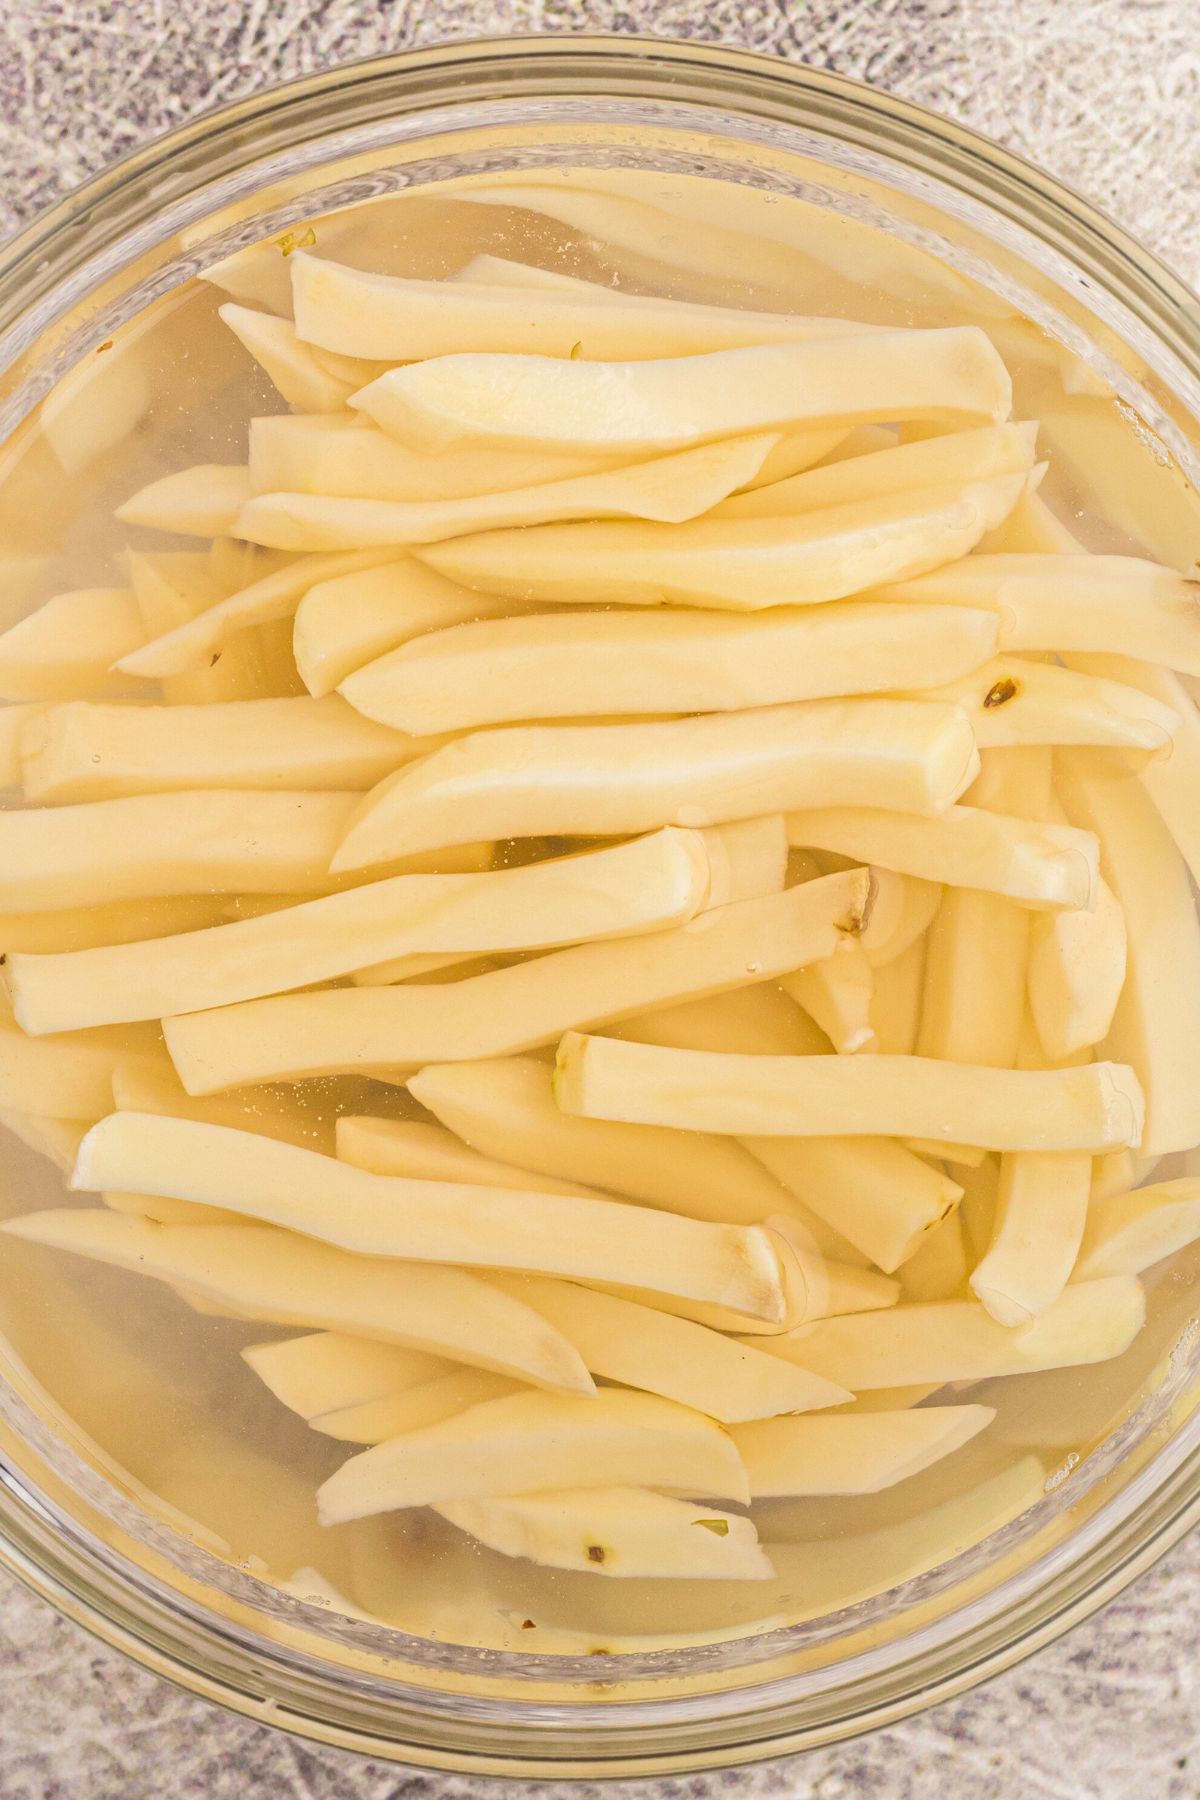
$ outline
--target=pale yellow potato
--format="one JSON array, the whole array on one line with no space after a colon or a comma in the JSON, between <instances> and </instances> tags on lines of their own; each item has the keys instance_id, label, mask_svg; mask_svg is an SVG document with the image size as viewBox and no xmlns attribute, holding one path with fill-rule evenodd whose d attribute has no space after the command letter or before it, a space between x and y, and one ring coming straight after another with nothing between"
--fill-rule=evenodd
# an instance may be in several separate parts
<instances>
[{"instance_id":1,"label":"pale yellow potato","mask_svg":"<svg viewBox=\"0 0 1200 1800\"><path fill-rule=\"evenodd\" d=\"M876 1048L871 1016L875 974L863 948L857 941L845 941L836 946L833 953L823 960L780 975L783 990L812 1017L839 1054L851 1054Z\"/></svg>"},{"instance_id":2,"label":"pale yellow potato","mask_svg":"<svg viewBox=\"0 0 1200 1800\"><path fill-rule=\"evenodd\" d=\"M571 1489L501 1498L445 1502L433 1510L496 1552L545 1566L621 1578L767 1580L775 1573L751 1520L632 1486L584 1489Z\"/></svg>"},{"instance_id":3,"label":"pale yellow potato","mask_svg":"<svg viewBox=\"0 0 1200 1800\"><path fill-rule=\"evenodd\" d=\"M693 519L754 478L779 438L774 433L732 438L621 467L537 485L453 499L409 502L290 493L261 494L247 499L236 518L236 534L252 542L292 551L333 551L374 546L425 545L479 533L540 526L548 522L624 518L672 523Z\"/></svg>"},{"instance_id":4,"label":"pale yellow potato","mask_svg":"<svg viewBox=\"0 0 1200 1800\"><path fill-rule=\"evenodd\" d=\"M0 1124L29 1148L46 1157L64 1173L74 1166L79 1144L94 1121L59 1117L5 1107L0 1109Z\"/></svg>"},{"instance_id":5,"label":"pale yellow potato","mask_svg":"<svg viewBox=\"0 0 1200 1800\"><path fill-rule=\"evenodd\" d=\"M115 1213L167 1226L241 1228L251 1223L245 1217L225 1208L200 1206L169 1196L145 1195L115 1191L106 1191L100 1195L104 1205ZM197 1299L189 1299L195 1310L204 1311L213 1303L197 1303ZM213 1316L241 1316L221 1307Z\"/></svg>"},{"instance_id":6,"label":"pale yellow potato","mask_svg":"<svg viewBox=\"0 0 1200 1800\"><path fill-rule=\"evenodd\" d=\"M981 553L1081 554L1084 547L1069 529L1059 520L1039 493L1025 495L1007 519L981 546Z\"/></svg>"},{"instance_id":7,"label":"pale yellow potato","mask_svg":"<svg viewBox=\"0 0 1200 1800\"><path fill-rule=\"evenodd\" d=\"M525 1385L486 1370L450 1366L445 1373L415 1386L325 1414L309 1421L315 1431L344 1443L375 1445L455 1416L480 1403L521 1391Z\"/></svg>"},{"instance_id":8,"label":"pale yellow potato","mask_svg":"<svg viewBox=\"0 0 1200 1800\"><path fill-rule=\"evenodd\" d=\"M951 1213L961 1197L962 1187L890 1138L838 1136L780 1137L748 1135L741 1141L787 1189L880 1269L892 1274L913 1255L931 1232Z\"/></svg>"},{"instance_id":9,"label":"pale yellow potato","mask_svg":"<svg viewBox=\"0 0 1200 1800\"><path fill-rule=\"evenodd\" d=\"M540 1174L482 1155L441 1126L416 1121L342 1115L336 1122L336 1148L339 1159L377 1174L446 1181L598 1199L607 1197L598 1189Z\"/></svg>"},{"instance_id":10,"label":"pale yellow potato","mask_svg":"<svg viewBox=\"0 0 1200 1800\"><path fill-rule=\"evenodd\" d=\"M354 404L396 437L419 448L438 450L458 441L584 452L652 454L739 433L792 427L848 429L859 423L927 418L966 423L1003 422L1011 407L1011 383L1001 360L981 331L967 327L936 330L843 333L842 345L823 338L716 350L701 354L609 362L540 354L471 354L461 341L454 352L393 369L354 396ZM502 304L514 315L525 314L522 352L537 351L528 328L529 300L508 294ZM602 306L597 315L604 329L625 329L633 322L630 310ZM759 330L760 315L741 313L741 329ZM582 308L564 296L553 306Z\"/></svg>"},{"instance_id":11,"label":"pale yellow potato","mask_svg":"<svg viewBox=\"0 0 1200 1800\"><path fill-rule=\"evenodd\" d=\"M948 684L922 683L939 697L963 706L970 716L980 749L1027 744L1097 745L1128 749L1158 756L1169 749L1181 723L1180 711L1130 683L1015 656L1000 656Z\"/></svg>"},{"instance_id":12,"label":"pale yellow potato","mask_svg":"<svg viewBox=\"0 0 1200 1800\"><path fill-rule=\"evenodd\" d=\"M735 1427L731 1434L748 1471L753 1500L793 1495L865 1494L879 1492L919 1473L966 1444L995 1419L995 1410L989 1406L967 1405L819 1418L763 1420Z\"/></svg>"},{"instance_id":13,"label":"pale yellow potato","mask_svg":"<svg viewBox=\"0 0 1200 1800\"><path fill-rule=\"evenodd\" d=\"M642 521L548 524L519 531L496 530L421 548L419 555L434 568L469 587L521 599L563 603L709 607L738 612L827 602L857 595L882 584L887 599L916 577L970 551L985 532L1007 514L1030 477L1021 474L955 488L919 489L811 513L760 520L702 518L671 527Z\"/></svg>"},{"instance_id":14,"label":"pale yellow potato","mask_svg":"<svg viewBox=\"0 0 1200 1800\"><path fill-rule=\"evenodd\" d=\"M204 791L181 794L153 794L60 807L0 812L0 902L9 907L58 909L205 892L306 891L328 884L328 862L354 797L336 793ZM189 935L194 920L187 915L173 928Z\"/></svg>"},{"instance_id":15,"label":"pale yellow potato","mask_svg":"<svg viewBox=\"0 0 1200 1800\"><path fill-rule=\"evenodd\" d=\"M918 1383L896 1388L867 1390L851 1402L829 1412L839 1414L868 1413L896 1411L918 1405L920 1401L939 1391L941 1384Z\"/></svg>"},{"instance_id":16,"label":"pale yellow potato","mask_svg":"<svg viewBox=\"0 0 1200 1800\"><path fill-rule=\"evenodd\" d=\"M245 1347L240 1353L244 1361L283 1405L307 1420L378 1399L433 1380L457 1367L440 1356L331 1331L327 1331Z\"/></svg>"},{"instance_id":17,"label":"pale yellow potato","mask_svg":"<svg viewBox=\"0 0 1200 1800\"><path fill-rule=\"evenodd\" d=\"M369 364L348 374L336 374L311 347L301 341L292 321L236 304L224 304L219 310L220 317L264 371L287 404L298 411L322 415L339 413L356 388L378 373Z\"/></svg>"},{"instance_id":18,"label":"pale yellow potato","mask_svg":"<svg viewBox=\"0 0 1200 1800\"><path fill-rule=\"evenodd\" d=\"M249 474L245 465L201 464L160 477L138 491L116 509L116 517L124 524L173 533L207 538L238 535L237 517L250 496Z\"/></svg>"},{"instance_id":19,"label":"pale yellow potato","mask_svg":"<svg viewBox=\"0 0 1200 1800\"><path fill-rule=\"evenodd\" d=\"M105 1210L50 1209L7 1222L1 1229L16 1237L91 1257L141 1275L184 1285L206 1299L232 1306L239 1316L344 1331L466 1362L539 1385L590 1396L594 1386L576 1351L538 1315L467 1271L348 1254L331 1246L268 1227L162 1227Z\"/></svg>"},{"instance_id":20,"label":"pale yellow potato","mask_svg":"<svg viewBox=\"0 0 1200 1800\"><path fill-rule=\"evenodd\" d=\"M0 789L19 785L22 778L20 755L20 741L25 725L44 709L37 703L0 705Z\"/></svg>"},{"instance_id":21,"label":"pale yellow potato","mask_svg":"<svg viewBox=\"0 0 1200 1800\"><path fill-rule=\"evenodd\" d=\"M321 1521L329 1525L398 1508L501 1495L511 1487L516 1470L530 1491L577 1485L627 1484L742 1501L749 1499L745 1469L728 1433L702 1414L655 1396L609 1389L587 1397L522 1393L485 1403L455 1417L351 1457L317 1492Z\"/></svg>"},{"instance_id":22,"label":"pale yellow potato","mask_svg":"<svg viewBox=\"0 0 1200 1800\"><path fill-rule=\"evenodd\" d=\"M424 635L412 632L387 654L363 664L341 684L341 692L365 715L402 730L422 733L541 718L723 711L810 699L936 685L975 665L993 646L997 628L995 615L941 607L911 608L848 602L809 609L779 607L744 616L688 610L564 613L459 621L515 604L453 588L459 618L431 619ZM379 581L379 572L356 581Z\"/></svg>"},{"instance_id":23,"label":"pale yellow potato","mask_svg":"<svg viewBox=\"0 0 1200 1800\"><path fill-rule=\"evenodd\" d=\"M880 930L870 930L871 918L863 935L863 948L877 973L922 942L940 907L944 891L941 884L915 877L896 877L890 885L894 888L897 880L903 882L903 906L898 916L885 910L880 916ZM894 873L872 865L872 880L879 886L881 876ZM882 928L886 922L889 928L885 937Z\"/></svg>"},{"instance_id":24,"label":"pale yellow potato","mask_svg":"<svg viewBox=\"0 0 1200 1800\"><path fill-rule=\"evenodd\" d=\"M1189 1052L1200 1010L1200 930L1186 868L1165 823L1141 784L1129 774L1099 772L1083 752L1062 751L1054 757L1058 792L1072 821L1094 831L1101 841L1101 869L1123 913L1127 935L1126 977L1102 1050L1134 1066L1146 1095L1146 1127L1139 1146L1148 1156L1192 1148L1200 1138L1200 1086L1191 1076Z\"/></svg>"},{"instance_id":25,"label":"pale yellow potato","mask_svg":"<svg viewBox=\"0 0 1200 1800\"><path fill-rule=\"evenodd\" d=\"M0 913L0 951L60 951L125 942L205 927L219 922L225 915L226 898L218 894L191 894L143 899L120 899L91 905L48 910L52 890L48 882L41 908L35 911ZM0 844L5 836L0 824Z\"/></svg>"},{"instance_id":26,"label":"pale yellow potato","mask_svg":"<svg viewBox=\"0 0 1200 1800\"><path fill-rule=\"evenodd\" d=\"M955 888L978 889L1013 899L1034 910L1092 907L1099 885L1099 847L1093 834L1060 825L1039 823L974 806L954 805L934 819L873 808L822 808L788 815L788 832L791 843L835 852Z\"/></svg>"},{"instance_id":27,"label":"pale yellow potato","mask_svg":"<svg viewBox=\"0 0 1200 1800\"><path fill-rule=\"evenodd\" d=\"M921 1239L916 1250L896 1272L901 1288L901 1299L904 1304L945 1300L965 1294L969 1270L966 1235L960 1211L951 1213Z\"/></svg>"},{"instance_id":28,"label":"pale yellow potato","mask_svg":"<svg viewBox=\"0 0 1200 1800\"><path fill-rule=\"evenodd\" d=\"M1145 1296L1136 1278L1122 1276L1071 1285L1039 1319L1021 1329L1000 1326L977 1301L958 1300L898 1306L891 1310L818 1321L786 1335L754 1341L770 1353L783 1356L854 1391L924 1382L969 1381L1103 1361L1124 1353L1144 1324Z\"/></svg>"},{"instance_id":29,"label":"pale yellow potato","mask_svg":"<svg viewBox=\"0 0 1200 1800\"><path fill-rule=\"evenodd\" d=\"M205 789L366 789L409 759L428 753L443 740L417 740L364 718L335 693L316 699L305 696L187 706L97 704L81 700L47 709L25 727L20 748L27 798L49 804Z\"/></svg>"},{"instance_id":30,"label":"pale yellow potato","mask_svg":"<svg viewBox=\"0 0 1200 1800\"><path fill-rule=\"evenodd\" d=\"M361 868L421 849L503 836L624 834L673 823L709 826L815 804L864 805L938 814L957 799L977 771L977 754L969 724L959 710L935 704L869 699L817 701L669 721L597 725L512 727L465 736L378 785L363 801L332 864L335 873Z\"/></svg>"},{"instance_id":31,"label":"pale yellow potato","mask_svg":"<svg viewBox=\"0 0 1200 1800\"><path fill-rule=\"evenodd\" d=\"M59 375L36 411L38 433L48 446L59 469L76 479L106 454L127 443L152 406L154 387L144 336L154 326L144 313L139 320L126 322L120 330L119 348L111 340L99 343L79 361Z\"/></svg>"},{"instance_id":32,"label":"pale yellow potato","mask_svg":"<svg viewBox=\"0 0 1200 1800\"><path fill-rule=\"evenodd\" d=\"M157 1115L221 1125L260 1134L314 1150L333 1151L334 1132L327 1121L297 1104L295 1097L285 1092L262 1088L198 1099L187 1094L168 1061L156 1066L133 1059L116 1063L112 1077L112 1105L117 1111Z\"/></svg>"},{"instance_id":33,"label":"pale yellow potato","mask_svg":"<svg viewBox=\"0 0 1200 1800\"><path fill-rule=\"evenodd\" d=\"M794 889L717 909L685 924L649 934L650 915L619 943L579 943L546 957L440 984L348 988L289 996L281 993L283 962L263 959L264 934L272 922L296 946L297 909L258 921L254 982L260 987L269 975L271 997L231 1012L228 1002L169 1021L168 1042L184 1085L192 1092L357 1069L364 1073L512 1054L547 1044L578 1023L606 1024L671 1002L769 978L815 955L830 955L858 915L865 900L866 880L849 871L815 892ZM535 928L539 915L546 932L585 938L585 914L566 915L563 882L555 887L556 915L532 913L538 883L511 880L548 864L474 879L511 886L516 913L508 930L511 938ZM376 898L358 902L352 917L378 913L387 931L408 923L399 906L402 889L383 895L377 883L353 893ZM352 918L344 904L338 911L332 956L362 953L364 926L353 937L340 922ZM14 994L28 981L29 962L14 958L10 970ZM163 979L180 989L179 950L172 947ZM421 930L433 929L430 901L415 895ZM195 964L196 983L213 978L210 965ZM495 936L501 893L496 889L490 924ZM316 980L311 944L305 943L308 977ZM133 1005L131 972L119 988ZM653 900L647 884L637 895L643 908Z\"/></svg>"},{"instance_id":34,"label":"pale yellow potato","mask_svg":"<svg viewBox=\"0 0 1200 1800\"><path fill-rule=\"evenodd\" d=\"M128 571L145 630L144 639L149 641L185 622L229 592L217 579L209 551L189 552L128 552ZM219 657L184 674L168 677L161 683L161 699L169 704L201 704L263 697L269 690L264 647L253 630L236 634L222 645Z\"/></svg>"},{"instance_id":35,"label":"pale yellow potato","mask_svg":"<svg viewBox=\"0 0 1200 1800\"><path fill-rule=\"evenodd\" d=\"M1071 1278L1073 1282L1087 1282L1115 1275L1136 1275L1200 1237L1200 1182L1194 1177L1186 1177L1123 1193L1092 1199L1075 1269Z\"/></svg>"},{"instance_id":36,"label":"pale yellow potato","mask_svg":"<svg viewBox=\"0 0 1200 1800\"><path fill-rule=\"evenodd\" d=\"M1018 553L977 555L915 579L893 582L872 598L996 608L1000 616L1002 650L1127 654L1131 645L1145 658L1191 674L1200 674L1200 634L1196 630L1197 582L1152 562L1133 557Z\"/></svg>"},{"instance_id":37,"label":"pale yellow potato","mask_svg":"<svg viewBox=\"0 0 1200 1800\"><path fill-rule=\"evenodd\" d=\"M953 1165L970 1169L977 1169L989 1153L980 1146L956 1143L944 1143L909 1135L902 1142L918 1156L936 1158Z\"/></svg>"},{"instance_id":38,"label":"pale yellow potato","mask_svg":"<svg viewBox=\"0 0 1200 1800\"><path fill-rule=\"evenodd\" d=\"M971 1273L970 1287L994 1319L1002 1325L1021 1326L1042 1315L1062 1293L1074 1268L1088 1215L1092 1163L1087 1154L1019 1153L1001 1157L995 1221L988 1251Z\"/></svg>"},{"instance_id":39,"label":"pale yellow potato","mask_svg":"<svg viewBox=\"0 0 1200 1800\"><path fill-rule=\"evenodd\" d=\"M870 1019L876 1050L883 1054L915 1054L918 1036L924 984L925 942L919 937L897 956L875 967Z\"/></svg>"},{"instance_id":40,"label":"pale yellow potato","mask_svg":"<svg viewBox=\"0 0 1200 1800\"><path fill-rule=\"evenodd\" d=\"M1127 935L1123 911L1107 882L1100 880L1092 908L1044 915L1032 921L1029 940L1028 999L1040 1042L1050 1058L1063 1059L1106 1038L1118 1005L1127 972Z\"/></svg>"},{"instance_id":41,"label":"pale yellow potato","mask_svg":"<svg viewBox=\"0 0 1200 1800\"><path fill-rule=\"evenodd\" d=\"M784 1277L785 1303L784 1323L788 1329L808 1320L845 1312L876 1310L897 1304L900 1296L899 1282L872 1269L833 1263L826 1258L803 1223L788 1211L773 1216L767 1223L780 1254ZM723 1310L723 1328L732 1332L743 1329L727 1308ZM760 1321L743 1328L751 1332L766 1329Z\"/></svg>"},{"instance_id":42,"label":"pale yellow potato","mask_svg":"<svg viewBox=\"0 0 1200 1800\"><path fill-rule=\"evenodd\" d=\"M53 701L136 692L140 684L111 669L114 663L146 642L146 633L134 593L128 588L108 587L73 590L56 596L0 634L0 698L21 701ZM41 714L38 708L24 721L26 730Z\"/></svg>"},{"instance_id":43,"label":"pale yellow potato","mask_svg":"<svg viewBox=\"0 0 1200 1800\"><path fill-rule=\"evenodd\" d=\"M560 1041L554 1091L560 1108L578 1116L664 1126L678 1130L703 1129L744 1136L916 1136L953 1141L970 1139L988 1149L1087 1150L1094 1153L1140 1142L1145 1107L1136 1075L1129 1066L1104 1061L1085 1068L1041 1072L983 1067L918 1057L749 1057L662 1049L570 1032Z\"/></svg>"},{"instance_id":44,"label":"pale yellow potato","mask_svg":"<svg viewBox=\"0 0 1200 1800\"><path fill-rule=\"evenodd\" d=\"M16 1015L25 1029L36 1032L174 1015L218 1008L345 975L355 966L418 950L511 951L639 933L692 918L707 900L710 866L699 834L670 829L581 855L482 874L396 876L249 919L172 937L46 956L18 952L8 959L4 972ZM826 934L837 930L830 915L839 900L854 906L854 884L840 884L823 910ZM369 1002L374 995L363 989L342 998ZM385 1002L392 990L377 990Z\"/></svg>"}]
</instances>

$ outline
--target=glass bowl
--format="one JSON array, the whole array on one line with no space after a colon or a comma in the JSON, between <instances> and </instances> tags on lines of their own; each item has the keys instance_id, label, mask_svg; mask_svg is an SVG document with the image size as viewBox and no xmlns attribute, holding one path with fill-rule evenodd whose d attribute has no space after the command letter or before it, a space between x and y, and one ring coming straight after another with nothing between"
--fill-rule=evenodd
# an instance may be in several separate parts
<instances>
[{"instance_id":1,"label":"glass bowl","mask_svg":"<svg viewBox=\"0 0 1200 1800\"><path fill-rule=\"evenodd\" d=\"M1181 1255L1158 1286L1154 1320L1137 1372L1093 1408L1081 1447L1035 1467L1036 1481L988 1487L988 1506L964 1503L944 1517L941 1557L894 1586L889 1568L861 1575L864 1596L842 1606L810 1594L808 1620L715 1642L586 1657L475 1649L393 1630L283 1589L157 1504L65 1412L35 1365L6 1354L0 1413L0 1558L65 1615L192 1692L320 1741L431 1767L523 1776L628 1776L710 1767L790 1752L894 1721L1001 1670L1095 1610L1181 1537L1200 1514L1200 1428L1191 1260ZM1075 384L1077 434L1121 422L1142 444L1145 478L1180 498L1200 456L1200 314L1194 296L1124 232L1046 176L965 129L843 78L719 48L576 36L481 42L418 51L329 72L243 101L186 127L119 164L42 217L0 255L0 438L14 430L52 385L152 302L219 258L330 209L463 176L584 166L724 177L761 205L784 195L888 233L1007 300L1102 378ZM14 1341L53 1337L82 1382L93 1344L64 1330L53 1284L2 1301ZM3 1153L11 1212L49 1195L53 1182L12 1143ZM105 1370L128 1408L157 1403L126 1348ZM930 294L913 293L913 316L930 317Z\"/></svg>"}]
</instances>

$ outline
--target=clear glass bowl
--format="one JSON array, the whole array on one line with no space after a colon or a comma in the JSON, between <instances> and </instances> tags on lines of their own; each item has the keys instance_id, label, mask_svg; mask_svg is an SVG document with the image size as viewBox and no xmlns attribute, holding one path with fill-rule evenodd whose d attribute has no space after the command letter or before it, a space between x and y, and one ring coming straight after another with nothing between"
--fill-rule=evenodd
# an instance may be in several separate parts
<instances>
[{"instance_id":1,"label":"clear glass bowl","mask_svg":"<svg viewBox=\"0 0 1200 1800\"><path fill-rule=\"evenodd\" d=\"M229 1563L138 1504L136 1489L12 1358L0 1405L0 1554L8 1567L71 1618L192 1692L322 1741L429 1766L520 1775L627 1775L715 1766L799 1749L902 1718L1010 1665L1101 1605L1182 1536L1200 1514L1200 1393L1189 1290L1196 1266L1178 1258L1161 1295L1136 1390L1113 1399L1108 1439L1050 1473L1035 1504L984 1537L963 1518L946 1539L947 1560L889 1591L804 1623L716 1644L589 1658L481 1651L409 1636L308 1603ZM1200 440L1200 310L1194 297L1141 246L1046 176L962 128L842 78L720 49L625 39L545 38L452 45L342 69L251 98L185 128L112 169L42 218L0 255L0 432L7 436L58 378L152 300L229 251L336 205L476 172L586 164L719 176L762 192L792 195L884 228L1006 296L1111 382L1161 468L1161 444L1194 481ZM38 1197L32 1163L5 1151L11 1211Z\"/></svg>"}]
</instances>

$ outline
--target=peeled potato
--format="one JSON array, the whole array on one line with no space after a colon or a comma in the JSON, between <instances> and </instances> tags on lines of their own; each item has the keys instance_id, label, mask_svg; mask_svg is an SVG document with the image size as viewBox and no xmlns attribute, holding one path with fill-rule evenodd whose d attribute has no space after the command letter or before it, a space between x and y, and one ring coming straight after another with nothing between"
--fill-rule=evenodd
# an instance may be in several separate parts
<instances>
[{"instance_id":1,"label":"peeled potato","mask_svg":"<svg viewBox=\"0 0 1200 1800\"><path fill-rule=\"evenodd\" d=\"M1170 747L1181 723L1181 710L1127 682L1023 658L1000 656L945 684L922 682L921 688L937 688L937 695L968 710L980 748L1027 744L1048 744L1109 746L1160 755Z\"/></svg>"},{"instance_id":2,"label":"peeled potato","mask_svg":"<svg viewBox=\"0 0 1200 1800\"><path fill-rule=\"evenodd\" d=\"M995 1413L991 1407L974 1405L848 1415L822 1419L769 1419L735 1427L732 1434L748 1471L753 1499L789 1495L854 1494L878 1492L916 1474L960 1448L993 1420Z\"/></svg>"},{"instance_id":3,"label":"peeled potato","mask_svg":"<svg viewBox=\"0 0 1200 1800\"><path fill-rule=\"evenodd\" d=\"M126 588L81 589L58 595L0 634L0 697L22 701L56 701L78 697L135 692L140 684L112 671L112 664L145 643L146 633L134 593Z\"/></svg>"},{"instance_id":4,"label":"peeled potato","mask_svg":"<svg viewBox=\"0 0 1200 1800\"><path fill-rule=\"evenodd\" d=\"M143 488L117 509L117 517L125 524L203 538L238 535L235 521L250 496L249 472L244 465L203 464L161 477Z\"/></svg>"},{"instance_id":5,"label":"peeled potato","mask_svg":"<svg viewBox=\"0 0 1200 1800\"><path fill-rule=\"evenodd\" d=\"M330 1331L248 1346L241 1351L242 1358L281 1403L304 1418L309 1420L435 1379L457 1366L436 1355Z\"/></svg>"},{"instance_id":6,"label":"peeled potato","mask_svg":"<svg viewBox=\"0 0 1200 1800\"><path fill-rule=\"evenodd\" d=\"M441 1126L417 1121L341 1116L336 1124L336 1146L339 1159L375 1173L571 1195L582 1198L604 1198L599 1189L535 1173L482 1155Z\"/></svg>"},{"instance_id":7,"label":"peeled potato","mask_svg":"<svg viewBox=\"0 0 1200 1800\"><path fill-rule=\"evenodd\" d=\"M219 309L219 316L259 364L288 405L305 413L334 414L344 407L355 388L372 379L377 372L370 364L337 373L309 346L302 342L291 320L236 304L226 304Z\"/></svg>"},{"instance_id":8,"label":"peeled potato","mask_svg":"<svg viewBox=\"0 0 1200 1800\"><path fill-rule=\"evenodd\" d=\"M1085 1283L1117 1275L1136 1275L1194 1240L1200 1233L1200 1183L1189 1177L1092 1200L1072 1280Z\"/></svg>"}]
</instances>

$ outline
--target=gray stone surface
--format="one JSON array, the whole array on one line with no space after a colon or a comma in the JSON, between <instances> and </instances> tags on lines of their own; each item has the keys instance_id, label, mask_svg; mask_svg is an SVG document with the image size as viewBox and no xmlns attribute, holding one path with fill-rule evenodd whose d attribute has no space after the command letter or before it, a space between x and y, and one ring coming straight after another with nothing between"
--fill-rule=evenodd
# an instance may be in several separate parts
<instances>
[{"instance_id":1,"label":"gray stone surface","mask_svg":"<svg viewBox=\"0 0 1200 1800\"><path fill-rule=\"evenodd\" d=\"M962 119L1048 167L1155 245L1193 285L1200 283L1200 10L1196 0L690 0L264 0L0 0L0 231L11 230L115 156L194 115L263 83L409 44L510 30L641 31L735 43L855 74ZM732 1774L658 1785L660 1800L732 1800L766 1794L818 1800L1186 1800L1200 1794L1200 1545L1193 1540L1095 1620L991 1685L895 1728L841 1747ZM0 1795L11 1800L403 1800L478 1795L481 1784L406 1772L313 1749L216 1711L126 1664L7 1581L0 1581Z\"/></svg>"}]
</instances>

